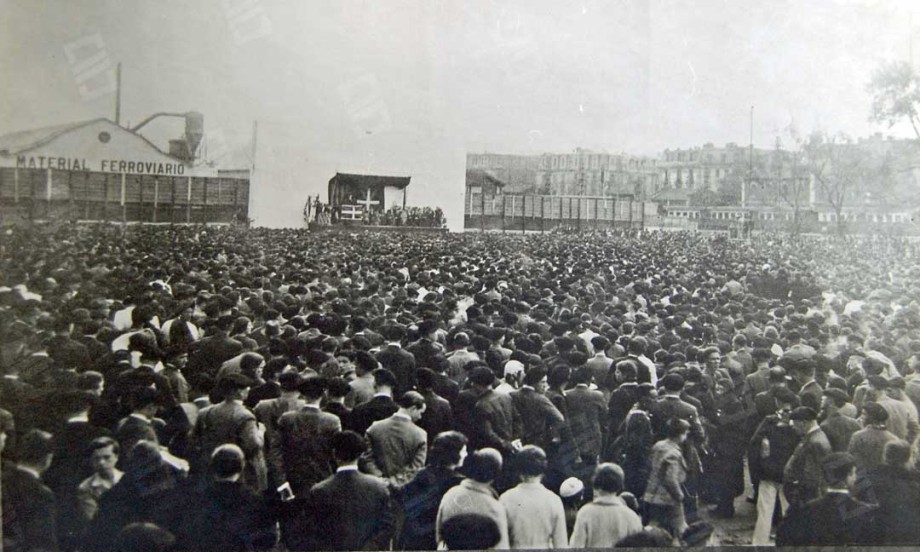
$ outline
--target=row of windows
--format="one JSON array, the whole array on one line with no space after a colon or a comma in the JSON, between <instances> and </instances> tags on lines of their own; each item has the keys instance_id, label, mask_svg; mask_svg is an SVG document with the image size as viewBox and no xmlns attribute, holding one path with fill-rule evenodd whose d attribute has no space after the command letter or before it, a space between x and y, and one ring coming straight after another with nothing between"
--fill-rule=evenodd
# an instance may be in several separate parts
<instances>
[{"instance_id":1,"label":"row of windows","mask_svg":"<svg viewBox=\"0 0 920 552\"><path fill-rule=\"evenodd\" d=\"M902 213L894 214L860 213L841 213L840 220L855 222L857 221L879 223L906 223L912 220L910 215ZM818 213L818 220L822 222L837 222L837 215L834 213Z\"/></svg>"},{"instance_id":2,"label":"row of windows","mask_svg":"<svg viewBox=\"0 0 920 552\"><path fill-rule=\"evenodd\" d=\"M879 223L906 223L911 221L910 215L902 213L898 214L843 213L840 220L853 222L857 221ZM707 218L719 220L738 220L743 218L744 211L721 211L710 213L708 217L703 217L700 211L694 210L674 210L669 212L670 216L693 219ZM755 219L767 221L790 221L794 220L794 214L789 212L761 212L753 214ZM817 214L819 222L837 222L837 215L833 213L822 213Z\"/></svg>"},{"instance_id":3,"label":"row of windows","mask_svg":"<svg viewBox=\"0 0 920 552\"><path fill-rule=\"evenodd\" d=\"M679 181L685 182L691 179L697 181L701 180L708 184L712 178L721 179L728 175L728 169L706 169L693 171L689 169L682 169L678 168L673 170L664 170L662 174L665 181L672 183Z\"/></svg>"},{"instance_id":4,"label":"row of windows","mask_svg":"<svg viewBox=\"0 0 920 552\"><path fill-rule=\"evenodd\" d=\"M653 168L657 165L656 160L647 158L625 157L606 154L590 154L588 155L558 155L544 156L541 163L541 168L548 169L604 168L602 167L615 168L619 170L633 170Z\"/></svg>"}]
</instances>

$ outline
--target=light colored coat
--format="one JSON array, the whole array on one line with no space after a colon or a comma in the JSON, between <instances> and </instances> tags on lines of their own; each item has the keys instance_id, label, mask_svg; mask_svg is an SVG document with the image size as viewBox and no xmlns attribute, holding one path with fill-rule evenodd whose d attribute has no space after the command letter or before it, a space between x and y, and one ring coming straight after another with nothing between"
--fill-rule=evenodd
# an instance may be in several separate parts
<instances>
[{"instance_id":1,"label":"light colored coat","mask_svg":"<svg viewBox=\"0 0 920 552\"><path fill-rule=\"evenodd\" d=\"M414 476L425 467L427 451L427 433L406 416L397 413L385 419L374 422L367 431L367 438L370 444L370 461L366 466L371 474L387 479L396 486L401 486L411 481Z\"/></svg>"},{"instance_id":2,"label":"light colored coat","mask_svg":"<svg viewBox=\"0 0 920 552\"><path fill-rule=\"evenodd\" d=\"M684 497L681 485L686 479L688 470L687 465L679 445L669 439L665 439L657 442L653 447L651 453L651 459L652 471L644 498L647 503L669 506L680 506Z\"/></svg>"},{"instance_id":3,"label":"light colored coat","mask_svg":"<svg viewBox=\"0 0 920 552\"><path fill-rule=\"evenodd\" d=\"M642 521L639 515L626 505L621 498L614 496L603 496L595 498L591 503L585 505L578 511L570 544L572 548L594 548L603 549L612 548L624 537L643 531Z\"/></svg>"},{"instance_id":4,"label":"light colored coat","mask_svg":"<svg viewBox=\"0 0 920 552\"><path fill-rule=\"evenodd\" d=\"M470 479L466 479L458 485L447 491L441 501L436 520L436 537L440 547L443 541L442 530L445 521L456 515L474 513L486 516L494 520L499 528L500 540L494 548L499 549L510 549L508 527L508 517L504 506L500 503L494 490L488 484L479 482Z\"/></svg>"},{"instance_id":5,"label":"light colored coat","mask_svg":"<svg viewBox=\"0 0 920 552\"><path fill-rule=\"evenodd\" d=\"M498 501L504 506L508 516L509 534L511 547L517 549L535 549L564 548L568 547L564 508L560 497L538 482L523 482L502 494Z\"/></svg>"}]
</instances>

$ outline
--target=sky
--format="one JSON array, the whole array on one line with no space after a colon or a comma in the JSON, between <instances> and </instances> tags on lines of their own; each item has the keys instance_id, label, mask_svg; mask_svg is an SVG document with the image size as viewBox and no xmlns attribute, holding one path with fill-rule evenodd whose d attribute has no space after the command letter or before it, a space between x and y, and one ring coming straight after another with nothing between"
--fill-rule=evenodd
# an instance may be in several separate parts
<instances>
[{"instance_id":1,"label":"sky","mask_svg":"<svg viewBox=\"0 0 920 552\"><path fill-rule=\"evenodd\" d=\"M467 152L521 153L570 152L579 147L602 151L654 155L667 148L749 142L752 105L755 147L773 147L777 136L788 141L790 128L802 134L818 129L861 137L876 132L910 137L910 129L869 122L870 96L866 87L874 69L886 61L920 61L920 3L903 0L506 0L148 0L7 0L0 17L0 133L115 115L108 68L122 62L122 124L135 124L154 112L198 110L204 114L206 157L228 164L246 165L255 151L251 213L260 226L298 226L306 196L326 196L327 181L338 171L412 176L407 204L444 207L452 228L461 228ZM141 132L161 147L183 130L180 119L158 119Z\"/></svg>"}]
</instances>

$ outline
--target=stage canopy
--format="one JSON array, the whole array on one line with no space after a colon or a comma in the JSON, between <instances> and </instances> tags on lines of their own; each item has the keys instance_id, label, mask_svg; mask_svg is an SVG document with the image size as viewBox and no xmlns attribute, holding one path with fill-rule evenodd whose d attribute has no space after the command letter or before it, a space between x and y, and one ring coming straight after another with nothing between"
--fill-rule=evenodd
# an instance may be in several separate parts
<instances>
[{"instance_id":1,"label":"stage canopy","mask_svg":"<svg viewBox=\"0 0 920 552\"><path fill-rule=\"evenodd\" d=\"M328 201L332 206L349 205L354 205L370 211L384 211L392 207L405 207L406 201L406 188L410 182L410 177L353 174L347 173L338 173L328 182Z\"/></svg>"}]
</instances>

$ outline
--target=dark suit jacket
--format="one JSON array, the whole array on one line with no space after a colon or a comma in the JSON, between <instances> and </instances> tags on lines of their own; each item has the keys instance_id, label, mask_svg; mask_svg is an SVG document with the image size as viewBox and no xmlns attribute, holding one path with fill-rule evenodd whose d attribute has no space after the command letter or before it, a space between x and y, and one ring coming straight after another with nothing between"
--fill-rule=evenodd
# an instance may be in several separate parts
<instances>
[{"instance_id":1,"label":"dark suit jacket","mask_svg":"<svg viewBox=\"0 0 920 552\"><path fill-rule=\"evenodd\" d=\"M776 546L864 546L878 544L879 536L877 532L876 507L859 501L846 494L831 492L809 502L783 522L777 530Z\"/></svg>"},{"instance_id":2,"label":"dark suit jacket","mask_svg":"<svg viewBox=\"0 0 920 552\"><path fill-rule=\"evenodd\" d=\"M417 423L417 425L426 431L429 446L439 433L453 429L453 424L452 409L450 403L444 398L440 396L433 391L429 391L424 394L426 405L426 409Z\"/></svg>"},{"instance_id":3,"label":"dark suit jacket","mask_svg":"<svg viewBox=\"0 0 920 552\"><path fill-rule=\"evenodd\" d=\"M55 435L55 447L51 466L43 475L43 479L59 499L68 494L72 494L81 481L92 474L92 469L88 460L89 455L87 450L89 445L95 438L109 435L109 431L97 427L87 422L74 421L65 423Z\"/></svg>"},{"instance_id":4,"label":"dark suit jacket","mask_svg":"<svg viewBox=\"0 0 920 552\"><path fill-rule=\"evenodd\" d=\"M412 354L414 358L417 367L426 367L432 369L434 368L434 359L438 354L443 355L444 351L443 347L427 338L422 338L406 347L406 351Z\"/></svg>"},{"instance_id":5,"label":"dark suit jacket","mask_svg":"<svg viewBox=\"0 0 920 552\"><path fill-rule=\"evenodd\" d=\"M55 365L61 368L82 370L89 369L92 363L90 355L86 346L79 342L69 337L61 336L55 336L50 339L47 348L48 355L54 360Z\"/></svg>"},{"instance_id":6,"label":"dark suit jacket","mask_svg":"<svg viewBox=\"0 0 920 552\"><path fill-rule=\"evenodd\" d=\"M511 451L511 442L521 434L521 423L519 415L513 404L510 396L498 394L490 389L478 396L474 391L463 392L457 402L464 403L464 395L470 393L469 398L475 400L467 422L464 426L468 432L470 449L475 450L487 447L491 447L503 452Z\"/></svg>"},{"instance_id":7,"label":"dark suit jacket","mask_svg":"<svg viewBox=\"0 0 920 552\"><path fill-rule=\"evenodd\" d=\"M332 435L341 430L341 421L335 416L311 407L304 407L300 411L284 413L278 422L284 468L287 479L291 485L295 495L302 496L315 484L332 474L334 470L334 465L330 442Z\"/></svg>"},{"instance_id":8,"label":"dark suit jacket","mask_svg":"<svg viewBox=\"0 0 920 552\"><path fill-rule=\"evenodd\" d=\"M894 466L882 465L873 469L856 483L855 498L864 502L878 505L877 520L880 532L883 536L882 542L876 544L883 545L916 546L920 541L920 476L915 472Z\"/></svg>"},{"instance_id":9,"label":"dark suit jacket","mask_svg":"<svg viewBox=\"0 0 920 552\"><path fill-rule=\"evenodd\" d=\"M410 353L402 348L391 345L388 345L376 354L376 359L381 365L381 367L390 370L396 376L397 382L397 386L394 390L394 396L398 397L407 391L414 389L416 385L416 361L414 356Z\"/></svg>"},{"instance_id":10,"label":"dark suit jacket","mask_svg":"<svg viewBox=\"0 0 920 552\"><path fill-rule=\"evenodd\" d=\"M251 389L244 403L250 409L254 408L260 401L265 400L274 399L281 396L281 389L279 383L272 381L268 381Z\"/></svg>"},{"instance_id":11,"label":"dark suit jacket","mask_svg":"<svg viewBox=\"0 0 920 552\"><path fill-rule=\"evenodd\" d=\"M185 370L188 379L194 381L203 374L214 376L224 362L238 355L244 350L240 342L225 335L213 335L194 343L191 347L188 364Z\"/></svg>"},{"instance_id":12,"label":"dark suit jacket","mask_svg":"<svg viewBox=\"0 0 920 552\"><path fill-rule=\"evenodd\" d=\"M555 433L559 431L565 419L561 413L544 394L537 393L535 389L525 387L512 392L510 396L518 418L521 423L522 431L514 436L521 438L523 444L534 444L546 449L550 444Z\"/></svg>"},{"instance_id":13,"label":"dark suit jacket","mask_svg":"<svg viewBox=\"0 0 920 552\"><path fill-rule=\"evenodd\" d=\"M784 491L791 504L796 502L794 497L807 500L818 496L826 484L822 464L823 459L833 451L825 434L819 428L804 436L797 446L785 467L783 477Z\"/></svg>"},{"instance_id":14,"label":"dark suit jacket","mask_svg":"<svg viewBox=\"0 0 920 552\"><path fill-rule=\"evenodd\" d=\"M611 393L608 403L608 426L611 437L610 442L618 435L621 427L629 412L638 400L639 392L639 387L637 383L624 383Z\"/></svg>"},{"instance_id":15,"label":"dark suit jacket","mask_svg":"<svg viewBox=\"0 0 920 552\"><path fill-rule=\"evenodd\" d=\"M77 337L76 340L86 348L90 358L94 362L108 353L110 349L91 335Z\"/></svg>"},{"instance_id":16,"label":"dark suit jacket","mask_svg":"<svg viewBox=\"0 0 920 552\"><path fill-rule=\"evenodd\" d=\"M436 374L434 383L432 387L434 392L441 397L445 399L452 404L456 401L460 391L459 385L448 376L442 373Z\"/></svg>"},{"instance_id":17,"label":"dark suit jacket","mask_svg":"<svg viewBox=\"0 0 920 552\"><path fill-rule=\"evenodd\" d=\"M384 339L381 334L368 329L366 329L361 332L355 333L352 337L358 336L360 335L366 338L370 344L374 347L384 344Z\"/></svg>"},{"instance_id":18,"label":"dark suit jacket","mask_svg":"<svg viewBox=\"0 0 920 552\"><path fill-rule=\"evenodd\" d=\"M0 406L14 415L19 431L23 431L32 426L32 419L34 418L33 403L40 393L31 385L19 379L8 377L2 377L0 380Z\"/></svg>"},{"instance_id":19,"label":"dark suit jacket","mask_svg":"<svg viewBox=\"0 0 920 552\"><path fill-rule=\"evenodd\" d=\"M435 550L437 546L436 537L436 519L441 500L447 491L461 482L463 478L452 470L429 466L423 470L408 484L395 492L397 500L402 507L405 518L398 545L400 550Z\"/></svg>"},{"instance_id":20,"label":"dark suit jacket","mask_svg":"<svg viewBox=\"0 0 920 552\"><path fill-rule=\"evenodd\" d=\"M254 490L261 491L265 489L267 484L267 467L264 452L264 440L259 436L256 416L241 404L231 401L209 406L199 412L194 434L199 446L199 467L204 469L214 450L224 443L238 444L247 457L242 480Z\"/></svg>"},{"instance_id":21,"label":"dark suit jacket","mask_svg":"<svg viewBox=\"0 0 920 552\"><path fill-rule=\"evenodd\" d=\"M146 471L144 478L138 479L126 473L118 483L102 495L99 501L99 509L87 532L87 542L84 549L93 552L110 552L115 549L114 544L120 530L131 523L140 522L152 522L172 532L177 532L176 526L181 523L185 510L182 506L188 503L190 489L183 487L177 473L168 467L162 467L153 471Z\"/></svg>"},{"instance_id":22,"label":"dark suit jacket","mask_svg":"<svg viewBox=\"0 0 920 552\"><path fill-rule=\"evenodd\" d=\"M2 475L3 549L12 552L36 550L53 551L58 550L57 537L57 515L55 498L51 490L32 474L13 465L4 465Z\"/></svg>"},{"instance_id":23,"label":"dark suit jacket","mask_svg":"<svg viewBox=\"0 0 920 552\"><path fill-rule=\"evenodd\" d=\"M820 385L816 382L813 379L800 389L798 393L802 406L807 406L818 412L820 409L822 399L823 391Z\"/></svg>"},{"instance_id":24,"label":"dark suit jacket","mask_svg":"<svg viewBox=\"0 0 920 552\"><path fill-rule=\"evenodd\" d=\"M387 418L398 410L397 405L391 397L379 395L364 403L357 405L352 411L351 419L352 429L356 432L363 435L373 422Z\"/></svg>"},{"instance_id":25,"label":"dark suit jacket","mask_svg":"<svg viewBox=\"0 0 920 552\"><path fill-rule=\"evenodd\" d=\"M603 395L600 391L590 389L586 387L576 386L565 394L568 416L567 420L580 455L584 457L597 457L601 451L603 425L606 421L606 406Z\"/></svg>"},{"instance_id":26,"label":"dark suit jacket","mask_svg":"<svg viewBox=\"0 0 920 552\"><path fill-rule=\"evenodd\" d=\"M835 413L827 417L824 422L820 424L821 429L824 431L831 445L833 452L847 452L850 440L853 434L862 429L860 422L855 419L835 412Z\"/></svg>"},{"instance_id":27,"label":"dark suit jacket","mask_svg":"<svg viewBox=\"0 0 920 552\"><path fill-rule=\"evenodd\" d=\"M652 416L653 424L655 432L659 439L664 438L664 431L665 425L670 418L679 418L688 422L691 426L690 435L698 442L702 442L704 434L697 409L692 405L682 400L678 397L670 396L665 396L658 399L653 409Z\"/></svg>"},{"instance_id":28,"label":"dark suit jacket","mask_svg":"<svg viewBox=\"0 0 920 552\"><path fill-rule=\"evenodd\" d=\"M201 492L193 495L194 499L187 503L187 513L178 536L179 549L200 552L238 552L272 549L277 539L274 517L262 499L239 482L213 481Z\"/></svg>"},{"instance_id":29,"label":"dark suit jacket","mask_svg":"<svg viewBox=\"0 0 920 552\"><path fill-rule=\"evenodd\" d=\"M769 380L768 379L769 369L764 370L758 370L745 376L744 388L743 390L744 394L749 395L752 399L762 392L768 391L770 386Z\"/></svg>"},{"instance_id":30,"label":"dark suit jacket","mask_svg":"<svg viewBox=\"0 0 920 552\"><path fill-rule=\"evenodd\" d=\"M315 530L315 550L387 550L393 533L394 519L390 496L387 486L381 479L352 470L337 473L314 486L310 492L310 510L313 515L313 526Z\"/></svg>"},{"instance_id":31,"label":"dark suit jacket","mask_svg":"<svg viewBox=\"0 0 920 552\"><path fill-rule=\"evenodd\" d=\"M344 404L335 402L337 403L329 403L324 406L322 410L338 417L340 420L343 430L352 430L351 417L352 410L345 406Z\"/></svg>"}]
</instances>

